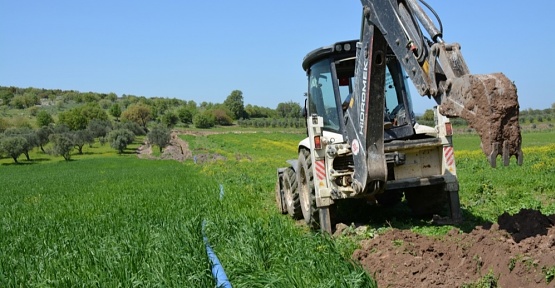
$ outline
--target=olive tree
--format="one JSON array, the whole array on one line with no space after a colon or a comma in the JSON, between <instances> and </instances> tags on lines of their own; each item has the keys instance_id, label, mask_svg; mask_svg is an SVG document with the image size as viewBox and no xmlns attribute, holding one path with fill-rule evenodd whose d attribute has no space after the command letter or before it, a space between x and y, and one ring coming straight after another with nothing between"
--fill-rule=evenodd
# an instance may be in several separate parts
<instances>
[{"instance_id":1,"label":"olive tree","mask_svg":"<svg viewBox=\"0 0 555 288\"><path fill-rule=\"evenodd\" d=\"M44 146L49 143L49 137L53 132L53 128L52 124L47 126L43 126L37 130L36 129L36 134L38 138L38 145L42 152L46 153L45 152Z\"/></svg>"},{"instance_id":2,"label":"olive tree","mask_svg":"<svg viewBox=\"0 0 555 288\"><path fill-rule=\"evenodd\" d=\"M112 130L108 135L108 141L110 142L110 146L118 151L119 154L122 154L125 149L126 149L128 144L130 144L134 141L135 135L133 132L127 129L123 128L124 129L120 129Z\"/></svg>"},{"instance_id":3,"label":"olive tree","mask_svg":"<svg viewBox=\"0 0 555 288\"><path fill-rule=\"evenodd\" d=\"M72 132L71 133L71 137L73 141L74 146L78 149L78 154L83 154L82 149L85 144L90 144L94 143L94 138L91 132L90 131L85 129L86 130L80 130Z\"/></svg>"},{"instance_id":4,"label":"olive tree","mask_svg":"<svg viewBox=\"0 0 555 288\"><path fill-rule=\"evenodd\" d=\"M160 152L162 152L163 148L170 144L171 136L171 134L170 130L165 127L161 125L158 125L152 129L147 135L149 142L155 145L159 146Z\"/></svg>"},{"instance_id":5,"label":"olive tree","mask_svg":"<svg viewBox=\"0 0 555 288\"><path fill-rule=\"evenodd\" d=\"M93 138L105 137L112 129L112 122L108 120L107 120L94 119L89 122L87 126L87 130L92 134Z\"/></svg>"},{"instance_id":6,"label":"olive tree","mask_svg":"<svg viewBox=\"0 0 555 288\"><path fill-rule=\"evenodd\" d=\"M5 136L0 139L0 152L5 154L12 158L15 163L19 163L17 159L25 150L26 143L26 139L23 137L15 135L17 136Z\"/></svg>"},{"instance_id":7,"label":"olive tree","mask_svg":"<svg viewBox=\"0 0 555 288\"><path fill-rule=\"evenodd\" d=\"M27 157L25 158L29 161L31 160L29 154L30 151L34 148L39 146L39 138L34 130L31 129L27 127L22 127L20 128L10 128L8 129L4 132L5 136L17 136L22 137L26 140L23 146L23 150L22 153Z\"/></svg>"},{"instance_id":8,"label":"olive tree","mask_svg":"<svg viewBox=\"0 0 555 288\"><path fill-rule=\"evenodd\" d=\"M66 161L70 161L71 156L70 152L74 149L74 145L72 137L71 132L61 133L51 134L49 137L50 142L53 143L51 153L54 155L59 155L63 157Z\"/></svg>"}]
</instances>

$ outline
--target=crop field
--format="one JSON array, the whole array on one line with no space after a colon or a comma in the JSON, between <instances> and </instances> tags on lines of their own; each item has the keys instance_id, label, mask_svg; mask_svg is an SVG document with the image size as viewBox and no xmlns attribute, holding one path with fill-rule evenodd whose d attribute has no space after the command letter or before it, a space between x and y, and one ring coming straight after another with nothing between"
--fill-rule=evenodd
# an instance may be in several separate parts
<instances>
[{"instance_id":1,"label":"crop field","mask_svg":"<svg viewBox=\"0 0 555 288\"><path fill-rule=\"evenodd\" d=\"M181 135L196 158L182 162L138 159L133 153L118 155L104 152L102 147L87 148L85 155L75 155L72 161L57 161L35 150L31 156L35 161L16 166L9 158L0 160L0 287L74 287L78 286L129 287L215 287L203 241L202 222L206 223L205 232L233 287L377 287L372 273L351 258L363 238L371 238L391 228L406 229L425 235L444 235L453 227L435 226L422 219L413 219L404 207L394 211L378 211L364 223L368 228L365 233L352 236L329 236L308 230L305 226L278 212L275 206L274 191L276 168L286 166L285 160L296 158L296 145L303 135L294 133L259 133L226 133L210 135ZM524 166L520 167L513 162L509 167L490 168L479 148L477 136L466 135L455 138L456 159L461 190L460 195L465 221L460 228L466 231L485 221L495 222L503 212L516 213L522 208L534 209L546 214L555 214L555 132L523 133ZM201 155L219 156L210 158Z\"/></svg>"},{"instance_id":2,"label":"crop field","mask_svg":"<svg viewBox=\"0 0 555 288\"><path fill-rule=\"evenodd\" d=\"M479 148L479 138L472 136L465 136L453 139L456 150L457 172L461 188L461 203L470 216L479 217L492 222L496 222L498 216L505 212L512 214L516 213L523 208L536 209L546 215L555 214L555 132L545 132L543 133L522 133L523 143L524 162L523 166L517 166L514 156L511 160L511 165L504 167L498 158L498 167L494 169L490 168L483 154Z\"/></svg>"},{"instance_id":3,"label":"crop field","mask_svg":"<svg viewBox=\"0 0 555 288\"><path fill-rule=\"evenodd\" d=\"M206 221L206 235L222 263L230 281L236 287L374 287L374 282L364 270L344 257L339 246L328 237L307 232L276 212L272 205L275 167L288 144L280 142L282 135L292 143L297 136L273 134L267 139L251 134L262 143L253 154L239 151L247 146L236 145L242 138L227 136L199 140L200 145L205 142L207 149L223 153L229 159L225 161L196 165L191 161L184 162L139 160L135 155L109 156L100 158L74 157L75 161L42 161L26 165L2 165L0 175L0 277L0 287L74 287L78 286L129 287L177 286L182 287L215 287L201 232L202 221ZM225 193L220 201L220 183ZM274 144L279 144L280 149L274 149Z\"/></svg>"}]
</instances>

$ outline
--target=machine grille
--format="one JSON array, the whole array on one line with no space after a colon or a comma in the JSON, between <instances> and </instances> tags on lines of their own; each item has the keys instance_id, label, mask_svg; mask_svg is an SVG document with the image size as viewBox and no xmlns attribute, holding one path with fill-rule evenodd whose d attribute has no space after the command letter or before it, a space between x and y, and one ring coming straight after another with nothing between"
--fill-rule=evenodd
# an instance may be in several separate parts
<instances>
[{"instance_id":1,"label":"machine grille","mask_svg":"<svg viewBox=\"0 0 555 288\"><path fill-rule=\"evenodd\" d=\"M339 156L335 158L334 157L333 165L333 169L337 171L351 170L354 169L354 163L352 155L346 155L344 156Z\"/></svg>"}]
</instances>

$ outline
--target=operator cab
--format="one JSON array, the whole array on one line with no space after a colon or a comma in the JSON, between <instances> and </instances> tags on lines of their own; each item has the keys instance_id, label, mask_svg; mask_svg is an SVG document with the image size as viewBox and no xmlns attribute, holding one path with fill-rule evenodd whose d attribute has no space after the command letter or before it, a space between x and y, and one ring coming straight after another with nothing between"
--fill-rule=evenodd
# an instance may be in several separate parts
<instances>
[{"instance_id":1,"label":"operator cab","mask_svg":"<svg viewBox=\"0 0 555 288\"><path fill-rule=\"evenodd\" d=\"M358 40L352 40L337 43L314 50L306 55L303 61L303 69L307 72L308 80L308 97L305 103L305 117L316 114L323 118L324 130L340 134L345 131L344 112L349 106L353 105L351 97L355 87L356 47ZM392 52L388 52L385 85L384 130L384 141L409 138L414 134L415 119L405 74Z\"/></svg>"}]
</instances>

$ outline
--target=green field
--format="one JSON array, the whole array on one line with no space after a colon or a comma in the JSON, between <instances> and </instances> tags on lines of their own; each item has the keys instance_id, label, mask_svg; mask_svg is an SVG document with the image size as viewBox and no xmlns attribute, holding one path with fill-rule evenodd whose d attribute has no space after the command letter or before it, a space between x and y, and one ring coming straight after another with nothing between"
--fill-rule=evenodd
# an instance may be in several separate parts
<instances>
[{"instance_id":1,"label":"green field","mask_svg":"<svg viewBox=\"0 0 555 288\"><path fill-rule=\"evenodd\" d=\"M303 134L274 132L270 133L233 133L202 136L183 135L194 155L217 154L219 160L195 163L191 160L181 163L174 161L140 160L132 152L119 156L98 145L85 149L85 155L75 155L69 162L34 151L31 162L15 166L12 159L0 159L0 283L0 287L59 287L94 286L113 287L146 286L215 287L202 239L201 222L206 220L206 234L234 287L375 287L374 281L361 267L349 260L359 238L345 237L333 238L310 231L287 216L280 215L275 207L274 192L276 168L286 166L285 160L296 158L297 144ZM479 139L474 136L459 136L454 139L462 205L465 222L460 228L469 229L485 221L495 222L504 211L514 213L523 208L534 208L550 214L555 212L555 132L523 133L524 166L490 168L479 148ZM392 210L377 211L366 224L370 227L367 234L357 237L369 237L391 227L410 229L428 234L443 234L452 227L436 227L426 221L412 218L403 205ZM220 201L220 184L225 193Z\"/></svg>"},{"instance_id":2,"label":"green field","mask_svg":"<svg viewBox=\"0 0 555 288\"><path fill-rule=\"evenodd\" d=\"M221 152L229 160L196 165L191 161L186 162L141 160L134 155L79 158L69 162L44 160L25 165L8 164L0 166L0 247L0 287L64 287L87 286L117 287L144 286L215 287L202 239L201 222L206 221L206 233L234 287L375 287L373 280L361 267L350 262L337 244L328 237L308 232L288 218L278 214L273 203L275 165L282 162L280 158L284 153L271 145L279 143L281 148L288 146L280 141L284 136L291 144L296 135L267 134L268 138L255 133L245 137L256 137L261 144L254 153L239 152L246 146L236 146L243 135L230 134L208 139L199 138L200 143L206 143L210 150ZM224 198L220 200L220 183L225 190ZM32 158L40 158L38 152ZM272 158L271 151L276 151Z\"/></svg>"},{"instance_id":3,"label":"green field","mask_svg":"<svg viewBox=\"0 0 555 288\"><path fill-rule=\"evenodd\" d=\"M476 221L484 219L494 223L503 212L516 213L522 208L538 209L546 215L555 214L555 131L537 133L522 133L523 143L524 162L522 166L516 166L516 159L512 157L510 166L502 166L500 157L498 160L498 167L494 169L489 167L484 155L479 148L480 139L476 136L455 136L454 141L458 177L460 184L460 191L461 203L468 217L477 217Z\"/></svg>"}]
</instances>

